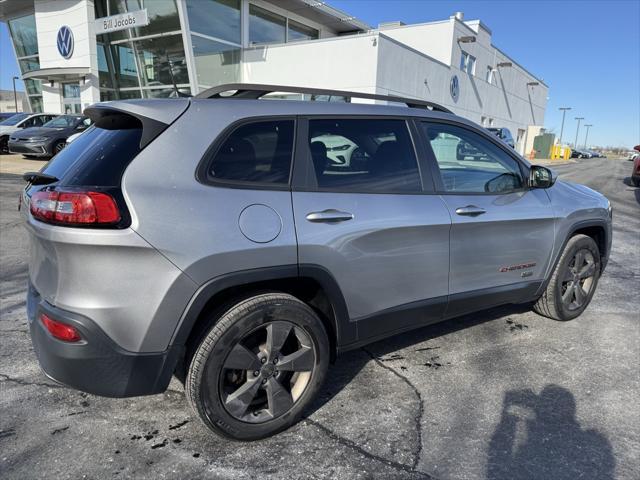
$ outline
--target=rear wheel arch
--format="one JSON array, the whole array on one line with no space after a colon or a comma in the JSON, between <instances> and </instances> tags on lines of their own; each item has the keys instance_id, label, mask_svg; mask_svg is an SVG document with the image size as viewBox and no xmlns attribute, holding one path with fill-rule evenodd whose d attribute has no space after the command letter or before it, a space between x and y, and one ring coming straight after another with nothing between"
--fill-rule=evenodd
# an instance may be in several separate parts
<instances>
[{"instance_id":1,"label":"rear wheel arch","mask_svg":"<svg viewBox=\"0 0 640 480\"><path fill-rule=\"evenodd\" d=\"M213 325L212 319L223 315L225 311L244 299L260 294L277 292L290 294L311 307L322 320L330 340L331 363L335 360L339 345L355 341L355 329L349 322L344 298L333 276L322 267L311 265L291 266L272 267L236 272L213 279L201 287L188 306L174 335L172 345L183 345L185 349L184 359L178 362L175 373L180 380L184 380L190 360L201 341Z\"/></svg>"}]
</instances>

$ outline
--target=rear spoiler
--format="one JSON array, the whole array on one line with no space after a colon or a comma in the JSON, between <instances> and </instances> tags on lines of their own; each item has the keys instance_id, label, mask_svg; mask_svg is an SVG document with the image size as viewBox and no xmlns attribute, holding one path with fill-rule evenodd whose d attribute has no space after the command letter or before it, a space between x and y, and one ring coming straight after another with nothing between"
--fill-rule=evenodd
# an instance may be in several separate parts
<instances>
[{"instance_id":1,"label":"rear spoiler","mask_svg":"<svg viewBox=\"0 0 640 480\"><path fill-rule=\"evenodd\" d=\"M139 148L144 148L158 136L170 125L185 112L190 103L188 99L150 99L147 100L118 101L99 103L87 107L83 112L97 127L107 129L134 128L141 124L143 130Z\"/></svg>"}]
</instances>

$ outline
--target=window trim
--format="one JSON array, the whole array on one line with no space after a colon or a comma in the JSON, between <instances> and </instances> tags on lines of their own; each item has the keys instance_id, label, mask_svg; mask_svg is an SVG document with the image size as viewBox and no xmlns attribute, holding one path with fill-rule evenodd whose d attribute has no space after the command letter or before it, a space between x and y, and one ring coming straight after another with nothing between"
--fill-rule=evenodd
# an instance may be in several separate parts
<instances>
[{"instance_id":1,"label":"window trim","mask_svg":"<svg viewBox=\"0 0 640 480\"><path fill-rule=\"evenodd\" d=\"M246 190L262 190L291 191L297 143L299 121L297 115L267 115L263 116L253 116L240 119L233 122L223 129L216 137L207 149L200 160L196 169L195 176L196 180L203 185L224 188L232 188ZM293 137L291 158L288 182L285 184L277 184L266 182L258 182L234 180L220 179L213 178L208 175L208 171L211 164L222 146L233 132L237 129L248 124L267 122L269 121L293 121Z\"/></svg>"},{"instance_id":2,"label":"window trim","mask_svg":"<svg viewBox=\"0 0 640 480\"><path fill-rule=\"evenodd\" d=\"M360 115L338 114L318 114L298 116L298 136L296 142L296 153L294 157L294 169L292 179L292 192L306 192L340 194L393 195L432 195L436 193L430 165L426 158L426 152L421 145L419 132L416 131L411 116L401 115ZM316 181L309 181L310 172L315 172L310 151L307 147L307 141L310 120L328 120L330 119L357 120L401 120L405 123L416 161L421 189L413 192L399 191L358 190L318 187Z\"/></svg>"},{"instance_id":3,"label":"window trim","mask_svg":"<svg viewBox=\"0 0 640 480\"><path fill-rule=\"evenodd\" d=\"M517 154L513 149L509 150L505 149L497 137L482 129L463 123L438 118L420 117L415 117L414 120L421 141L427 153L426 157L435 173L433 179L435 186L435 193L439 195L458 196L494 196L525 192L531 190L528 184L528 176L530 168ZM506 192L463 192L449 191L445 189L439 165L428 138L423 129L421 123L443 124L460 128L479 135L490 142L502 152L515 161L522 177L523 184L522 188Z\"/></svg>"}]
</instances>

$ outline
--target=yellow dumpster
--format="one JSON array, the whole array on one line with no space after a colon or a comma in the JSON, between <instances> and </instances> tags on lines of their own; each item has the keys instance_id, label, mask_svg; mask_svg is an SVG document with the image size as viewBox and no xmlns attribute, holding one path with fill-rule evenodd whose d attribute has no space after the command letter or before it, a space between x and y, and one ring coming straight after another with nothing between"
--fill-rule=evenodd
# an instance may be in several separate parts
<instances>
[{"instance_id":1,"label":"yellow dumpster","mask_svg":"<svg viewBox=\"0 0 640 480\"><path fill-rule=\"evenodd\" d=\"M571 148L561 145L553 145L551 151L551 160L566 160L570 159L571 153Z\"/></svg>"}]
</instances>

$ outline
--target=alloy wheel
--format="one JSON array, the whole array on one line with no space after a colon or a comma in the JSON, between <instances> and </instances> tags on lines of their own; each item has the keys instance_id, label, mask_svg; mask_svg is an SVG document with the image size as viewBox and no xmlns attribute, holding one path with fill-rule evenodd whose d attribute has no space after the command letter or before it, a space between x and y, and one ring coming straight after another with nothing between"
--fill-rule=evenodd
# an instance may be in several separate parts
<instances>
[{"instance_id":1,"label":"alloy wheel","mask_svg":"<svg viewBox=\"0 0 640 480\"><path fill-rule=\"evenodd\" d=\"M576 252L569 265L562 280L561 285L562 302L565 308L571 311L578 309L585 305L593 288L596 271L596 264L595 259L591 251L583 248Z\"/></svg>"},{"instance_id":2,"label":"alloy wheel","mask_svg":"<svg viewBox=\"0 0 640 480\"><path fill-rule=\"evenodd\" d=\"M273 321L264 324L244 336L233 348L223 363L219 390L223 406L228 413L238 420L251 423L262 423L278 417L289 411L301 396L311 379L316 361L316 354L309 334L302 329L287 321Z\"/></svg>"}]
</instances>

